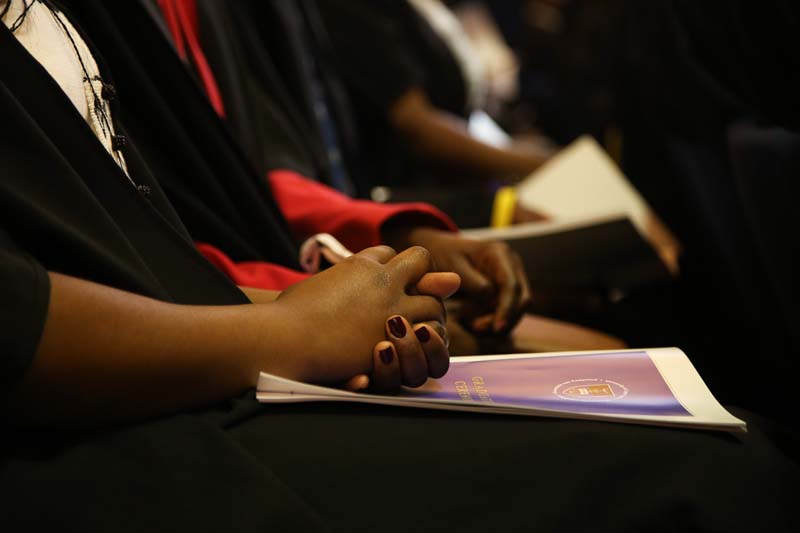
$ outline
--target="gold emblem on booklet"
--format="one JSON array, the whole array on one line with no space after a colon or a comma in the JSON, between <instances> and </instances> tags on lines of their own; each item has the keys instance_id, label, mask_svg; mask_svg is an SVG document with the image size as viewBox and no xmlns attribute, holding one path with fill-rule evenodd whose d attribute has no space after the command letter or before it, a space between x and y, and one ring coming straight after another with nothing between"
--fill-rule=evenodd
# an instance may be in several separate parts
<instances>
[{"instance_id":1,"label":"gold emblem on booklet","mask_svg":"<svg viewBox=\"0 0 800 533\"><path fill-rule=\"evenodd\" d=\"M607 384L600 384L596 385L577 385L562 391L562 394L569 396L578 396L583 397L587 396L611 398L615 396L613 389Z\"/></svg>"},{"instance_id":2,"label":"gold emblem on booklet","mask_svg":"<svg viewBox=\"0 0 800 533\"><path fill-rule=\"evenodd\" d=\"M614 401L620 400L628 395L629 391L625 385L612 380L596 378L586 378L582 379L575 379L559 384L554 388L553 393L563 399L581 402Z\"/></svg>"}]
</instances>

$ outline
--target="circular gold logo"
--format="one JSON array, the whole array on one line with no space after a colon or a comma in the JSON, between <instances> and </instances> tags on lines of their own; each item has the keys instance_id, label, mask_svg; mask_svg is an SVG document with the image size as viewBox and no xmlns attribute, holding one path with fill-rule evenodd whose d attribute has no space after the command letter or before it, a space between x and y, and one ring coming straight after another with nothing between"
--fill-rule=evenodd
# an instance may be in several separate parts
<instances>
[{"instance_id":1,"label":"circular gold logo","mask_svg":"<svg viewBox=\"0 0 800 533\"><path fill-rule=\"evenodd\" d=\"M615 381L598 378L585 378L572 380L559 384L553 389L553 393L562 399L581 402L614 401L624 398L629 392L627 387Z\"/></svg>"}]
</instances>

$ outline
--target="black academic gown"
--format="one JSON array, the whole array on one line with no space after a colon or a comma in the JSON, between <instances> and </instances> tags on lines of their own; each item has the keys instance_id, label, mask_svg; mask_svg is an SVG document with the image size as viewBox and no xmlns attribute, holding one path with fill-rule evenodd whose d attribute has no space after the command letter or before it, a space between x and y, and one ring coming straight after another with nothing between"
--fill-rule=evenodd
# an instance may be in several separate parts
<instances>
[{"instance_id":1,"label":"black academic gown","mask_svg":"<svg viewBox=\"0 0 800 533\"><path fill-rule=\"evenodd\" d=\"M45 431L35 434L4 428L0 469L0 523L5 531L309 531L570 530L590 528L601 531L790 530L798 517L792 494L799 468L768 442L753 416L750 434L741 436L596 423L442 413L375 407L308 405L257 407L251 394L208 408L113 429L86 433ZM239 304L244 297L196 254L147 167L164 164L155 154L155 145L140 151L140 135L171 126L160 113L148 115L152 130L118 129L131 137L126 153L135 182L152 186L151 200L142 197L93 138L88 128L57 86L4 28L0 28L1 149L2 261L3 376L16 381L32 355L47 296L42 273L49 268L173 302ZM102 33L86 15L102 14L99 1L91 12L81 11L77 21L93 39ZM118 78L120 116L130 116L125 109L130 93ZM186 142L196 150L205 132L202 119ZM175 145L161 144L162 150L179 155ZM121 58L127 46L119 42L120 50L107 50Z\"/></svg>"},{"instance_id":2,"label":"black academic gown","mask_svg":"<svg viewBox=\"0 0 800 533\"><path fill-rule=\"evenodd\" d=\"M228 102L233 94L225 89L234 80L246 78L252 89L247 100L232 103L264 118L262 129L255 137L238 128L237 139L245 146L255 140L263 152L266 148L272 154L269 159L275 160L280 151L262 131L277 130L292 131L294 136L302 139L303 149L310 153L307 176L332 186L333 165L315 109L318 104L311 88L312 83L318 83L335 133L342 167L353 189L347 193L362 197L368 196L372 181L364 172L359 135L349 96L338 72L321 57L331 47L325 27L314 4L305 0L296 2L266 1L224 3L213 0L199 0L198 7L200 37L209 53L209 59L222 84L223 98ZM236 66L225 61L220 52L227 49L239 50L241 61ZM267 117L266 108L278 105L285 115L281 118L275 113ZM310 78L309 69L315 70L316 79Z\"/></svg>"},{"instance_id":3,"label":"black academic gown","mask_svg":"<svg viewBox=\"0 0 800 533\"><path fill-rule=\"evenodd\" d=\"M299 4L267 1L254 3L255 15L245 2L230 3L211 0L198 0L197 7L199 38L224 102L226 127L261 175L276 169L287 169L328 185L333 185L331 163L314 110L314 98L310 90L305 65L308 60L305 51L317 51L319 46L306 27L306 19ZM343 89L329 70L321 69L320 74L347 173L356 193L363 192L358 181L355 132L349 121L348 103ZM123 13L128 7L113 5L108 7L117 19L119 31L138 41L138 24L133 24ZM299 27L304 31L301 35L296 32Z\"/></svg>"},{"instance_id":4,"label":"black academic gown","mask_svg":"<svg viewBox=\"0 0 800 533\"><path fill-rule=\"evenodd\" d=\"M117 132L129 136L125 154L133 181L150 189L146 197L125 176L54 81L4 27L0 26L0 245L0 347L0 378L3 403L31 362L44 323L49 296L48 269L166 301L188 304L241 304L247 301L243 294L194 250L190 237L159 186L130 132L117 122ZM187 414L93 434L47 431L32 434L3 426L0 448L0 521L5 532L51 529L71 531L223 531L262 531L269 527L297 530L322 530L312 511L222 432L220 419L230 412L233 402L203 413ZM105 81L114 82L97 53Z\"/></svg>"},{"instance_id":5,"label":"black academic gown","mask_svg":"<svg viewBox=\"0 0 800 533\"><path fill-rule=\"evenodd\" d=\"M328 183L328 162L316 126L305 108L307 95L286 84L275 66L273 56L265 49L251 44L260 42L259 30L247 18L240 5L209 0L199 0L197 4L200 39L211 69L215 75L225 107L225 122L236 140L260 172L264 173L276 169L289 169L309 178Z\"/></svg>"},{"instance_id":6,"label":"black academic gown","mask_svg":"<svg viewBox=\"0 0 800 533\"><path fill-rule=\"evenodd\" d=\"M120 117L150 165L194 240L211 244L222 250L236 261L266 261L297 269L297 249L264 175L254 169L209 105L207 99L179 59L164 34L139 2L87 2L66 2L113 68L120 101L126 104L120 108Z\"/></svg>"}]
</instances>

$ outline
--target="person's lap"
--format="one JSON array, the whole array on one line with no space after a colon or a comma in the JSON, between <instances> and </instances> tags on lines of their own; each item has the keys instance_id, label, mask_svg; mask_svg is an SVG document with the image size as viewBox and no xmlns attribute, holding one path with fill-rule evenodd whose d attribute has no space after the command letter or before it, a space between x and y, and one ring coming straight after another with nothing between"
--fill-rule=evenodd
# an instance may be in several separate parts
<instances>
[{"instance_id":1,"label":"person's lap","mask_svg":"<svg viewBox=\"0 0 800 533\"><path fill-rule=\"evenodd\" d=\"M784 530L793 522L792 487L799 479L797 466L780 454L755 427L743 435L577 421L458 414L375 407L326 405L267 406L263 414L231 428L228 433L279 477L337 531L373 531L588 530Z\"/></svg>"},{"instance_id":2,"label":"person's lap","mask_svg":"<svg viewBox=\"0 0 800 533\"><path fill-rule=\"evenodd\" d=\"M99 434L59 440L49 435L3 437L0 470L0 522L14 530L103 531L310 531L330 529L337 531L462 531L575 530L787 530L797 516L791 492L799 479L798 467L778 452L754 426L747 436L605 423L462 414L369 406L314 404L259 406L247 399L207 412L169 418Z\"/></svg>"}]
</instances>

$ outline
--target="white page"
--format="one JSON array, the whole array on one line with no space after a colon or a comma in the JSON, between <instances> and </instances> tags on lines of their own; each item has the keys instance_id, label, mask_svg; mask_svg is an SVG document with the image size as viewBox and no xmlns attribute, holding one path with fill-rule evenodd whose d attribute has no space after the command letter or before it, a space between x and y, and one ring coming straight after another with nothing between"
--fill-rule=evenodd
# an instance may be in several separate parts
<instances>
[{"instance_id":1,"label":"white page","mask_svg":"<svg viewBox=\"0 0 800 533\"><path fill-rule=\"evenodd\" d=\"M621 220L629 220L628 216L623 212L609 214L590 217L564 216L545 221L518 224L501 228L478 228L462 230L461 235L467 238L479 240L507 240L528 238L559 233Z\"/></svg>"},{"instance_id":2,"label":"white page","mask_svg":"<svg viewBox=\"0 0 800 533\"><path fill-rule=\"evenodd\" d=\"M583 136L562 150L548 162L525 179L518 187L518 198L522 206L547 213L555 218L564 218L568 220L590 219L624 215L629 217L642 235L646 235L651 209L600 145L591 136Z\"/></svg>"},{"instance_id":3,"label":"white page","mask_svg":"<svg viewBox=\"0 0 800 533\"><path fill-rule=\"evenodd\" d=\"M522 224L505 228L484 228L462 232L465 236L477 239L501 239L506 240L549 235L622 219L628 219L641 236L652 246L672 274L677 274L681 246L669 229L657 216L608 155L590 136L583 136L562 150L548 162L520 183L517 188L518 202L524 207L545 213L552 218L547 221Z\"/></svg>"}]
</instances>

